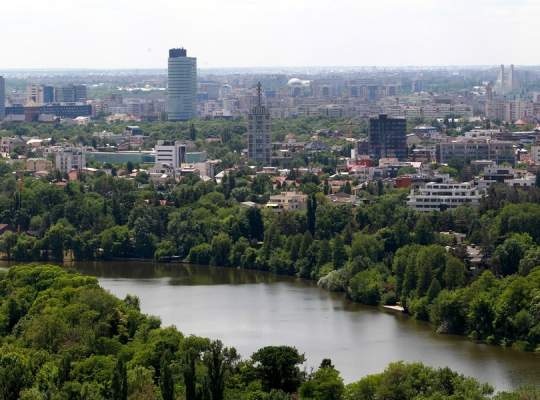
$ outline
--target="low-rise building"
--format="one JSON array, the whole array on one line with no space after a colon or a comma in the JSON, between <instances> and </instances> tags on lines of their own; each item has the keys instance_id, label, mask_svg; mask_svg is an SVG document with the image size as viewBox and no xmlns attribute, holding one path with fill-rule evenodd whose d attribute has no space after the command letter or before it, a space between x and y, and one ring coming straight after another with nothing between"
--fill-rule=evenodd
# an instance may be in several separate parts
<instances>
[{"instance_id":1,"label":"low-rise building","mask_svg":"<svg viewBox=\"0 0 540 400\"><path fill-rule=\"evenodd\" d=\"M436 211L443 211L447 209L454 208L463 205L478 206L482 197L482 195L473 182L459 183L447 181L440 183L434 182L430 182L420 187L411 190L407 203L409 207L421 212Z\"/></svg>"},{"instance_id":2,"label":"low-rise building","mask_svg":"<svg viewBox=\"0 0 540 400\"><path fill-rule=\"evenodd\" d=\"M307 195L301 193L294 191L296 192L282 192L278 195L271 195L269 201L266 205L266 207L274 210L279 212L284 211L296 211L303 210L307 208Z\"/></svg>"},{"instance_id":3,"label":"low-rise building","mask_svg":"<svg viewBox=\"0 0 540 400\"><path fill-rule=\"evenodd\" d=\"M84 152L82 148L68 147L63 148L56 152L55 157L55 168L60 171L64 173L68 173L73 170L80 171L86 167L86 163L85 156Z\"/></svg>"},{"instance_id":4,"label":"low-rise building","mask_svg":"<svg viewBox=\"0 0 540 400\"><path fill-rule=\"evenodd\" d=\"M457 161L463 163L467 163L474 160L490 160L499 163L507 162L513 165L515 162L515 157L513 143L509 141L505 141L485 139L476 139L460 138L449 142L442 142L437 145L437 162L446 164L452 161Z\"/></svg>"},{"instance_id":5,"label":"low-rise building","mask_svg":"<svg viewBox=\"0 0 540 400\"><path fill-rule=\"evenodd\" d=\"M30 158L26 160L26 170L29 171L33 172L42 171L48 171L52 170L52 163L51 161L44 158Z\"/></svg>"}]
</instances>

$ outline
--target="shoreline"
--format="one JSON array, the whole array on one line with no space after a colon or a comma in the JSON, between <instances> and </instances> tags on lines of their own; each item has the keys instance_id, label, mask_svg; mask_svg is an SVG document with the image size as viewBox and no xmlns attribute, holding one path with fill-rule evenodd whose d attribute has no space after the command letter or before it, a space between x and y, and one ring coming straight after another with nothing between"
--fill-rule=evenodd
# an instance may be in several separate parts
<instances>
[{"instance_id":1,"label":"shoreline","mask_svg":"<svg viewBox=\"0 0 540 400\"><path fill-rule=\"evenodd\" d=\"M41 264L43 263L54 264L65 267L69 267L77 263L101 263L126 262L134 262L142 264L147 264L167 266L186 266L236 270L263 273L273 277L282 277L305 282L329 293L340 294L348 301L354 304L377 309L380 311L386 311L395 315L400 315L410 317L404 308L399 304L393 305L371 305L355 302L347 296L346 292L340 291L332 291L319 286L316 280L302 278L294 275L278 274L271 271L256 269L249 269L238 267L194 264L188 261L179 261L175 260L167 261L161 261L153 259L137 258L115 258L108 260L83 260L85 261L66 260L62 262L40 261L33 261L29 262L19 261L9 261L1 258L0 262L8 264L7 267L24 264ZM447 336L455 336L476 344L486 345L531 354L540 354L540 351L527 350L510 345L510 347L500 343L489 343L485 341L476 340L466 335L441 333L434 329L434 325L427 321L412 319L416 321L427 324L436 335Z\"/></svg>"}]
</instances>

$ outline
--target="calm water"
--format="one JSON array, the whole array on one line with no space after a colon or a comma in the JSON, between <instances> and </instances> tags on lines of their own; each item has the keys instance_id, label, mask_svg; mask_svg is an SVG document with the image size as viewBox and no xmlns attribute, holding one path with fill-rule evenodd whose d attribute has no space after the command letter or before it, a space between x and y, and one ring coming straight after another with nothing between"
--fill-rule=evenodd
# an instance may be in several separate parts
<instances>
[{"instance_id":1,"label":"calm water","mask_svg":"<svg viewBox=\"0 0 540 400\"><path fill-rule=\"evenodd\" d=\"M414 321L402 315L349 302L342 295L329 293L308 282L282 277L275 277L265 273L219 268L128 262L116 263L79 263L74 266L80 272L98 277L101 285L122 299L127 293L140 297L142 312L160 316L164 325L174 325L184 333L220 339L228 345L234 346L246 357L265 345L294 345L307 356L309 366L317 366L323 358L330 357L348 383L368 374L382 371L388 363L399 360L420 361L432 366L448 366L457 371L491 384L500 390L513 388L525 384L540 384L540 355L472 343L464 338L435 334L428 325Z\"/></svg>"}]
</instances>

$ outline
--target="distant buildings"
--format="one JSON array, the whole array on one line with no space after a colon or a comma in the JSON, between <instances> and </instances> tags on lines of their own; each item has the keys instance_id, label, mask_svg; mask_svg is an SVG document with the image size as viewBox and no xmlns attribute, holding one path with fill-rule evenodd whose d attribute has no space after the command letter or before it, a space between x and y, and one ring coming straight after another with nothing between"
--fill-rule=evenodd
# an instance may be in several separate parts
<instances>
[{"instance_id":1,"label":"distant buildings","mask_svg":"<svg viewBox=\"0 0 540 400\"><path fill-rule=\"evenodd\" d=\"M5 115L5 82L4 78L0 75L0 120L4 119Z\"/></svg>"},{"instance_id":2,"label":"distant buildings","mask_svg":"<svg viewBox=\"0 0 540 400\"><path fill-rule=\"evenodd\" d=\"M15 115L24 116L24 121L29 122L35 122L39 120L40 115L44 114L54 116L61 118L74 118L82 116L92 116L92 106L88 104L75 103L65 104L60 104L55 103L51 104L47 104L35 106L26 106L18 105L7 107L5 109L5 115Z\"/></svg>"},{"instance_id":3,"label":"distant buildings","mask_svg":"<svg viewBox=\"0 0 540 400\"><path fill-rule=\"evenodd\" d=\"M179 141L164 141L160 140L155 147L155 152L156 156L155 160L156 164L169 166L174 169L180 168L185 161L186 157L186 145Z\"/></svg>"},{"instance_id":4,"label":"distant buildings","mask_svg":"<svg viewBox=\"0 0 540 400\"><path fill-rule=\"evenodd\" d=\"M506 70L504 65L501 64L495 88L496 93L500 95L505 95L519 89L519 83L516 76L514 69L514 65L510 65L510 69Z\"/></svg>"},{"instance_id":5,"label":"distant buildings","mask_svg":"<svg viewBox=\"0 0 540 400\"><path fill-rule=\"evenodd\" d=\"M369 131L369 152L371 157L377 160L381 158L396 158L399 160L405 160L407 156L406 125L406 120L403 118L389 118L386 114L382 114L377 117L370 118Z\"/></svg>"},{"instance_id":6,"label":"distant buildings","mask_svg":"<svg viewBox=\"0 0 540 400\"><path fill-rule=\"evenodd\" d=\"M267 208L280 212L285 211L294 211L303 210L307 208L307 195L301 193L294 191L296 192L283 192L278 195L271 195L269 201L266 205Z\"/></svg>"},{"instance_id":7,"label":"distant buildings","mask_svg":"<svg viewBox=\"0 0 540 400\"><path fill-rule=\"evenodd\" d=\"M248 130L247 134L248 142L248 156L249 160L266 165L270 165L271 161L271 151L272 147L271 140L271 118L267 107L262 104L262 89L260 81L257 86L257 100L256 104L251 110L248 116Z\"/></svg>"},{"instance_id":8,"label":"distant buildings","mask_svg":"<svg viewBox=\"0 0 540 400\"><path fill-rule=\"evenodd\" d=\"M82 102L86 102L87 98L87 87L84 85L70 85L59 87L55 89L55 102L65 103Z\"/></svg>"},{"instance_id":9,"label":"distant buildings","mask_svg":"<svg viewBox=\"0 0 540 400\"><path fill-rule=\"evenodd\" d=\"M478 138L462 138L464 137L448 142L442 142L437 145L436 156L437 162L446 164L450 162L458 162L464 164L476 160L490 160L499 163L507 162L513 165L515 161L513 142Z\"/></svg>"},{"instance_id":10,"label":"distant buildings","mask_svg":"<svg viewBox=\"0 0 540 400\"><path fill-rule=\"evenodd\" d=\"M71 147L67 147L59 150L55 155L55 168L63 173L68 173L74 170L76 171L80 171L86 167L86 162L84 152L82 148Z\"/></svg>"},{"instance_id":11,"label":"distant buildings","mask_svg":"<svg viewBox=\"0 0 540 400\"><path fill-rule=\"evenodd\" d=\"M33 106L54 103L56 98L55 95L55 88L52 86L42 85L36 84L32 84L27 86L26 93L26 104L29 106ZM83 101L86 101L86 95L85 95ZM84 86L84 91L86 91L86 87ZM76 100L70 100L71 103ZM79 91L83 91L80 88Z\"/></svg>"},{"instance_id":12,"label":"distant buildings","mask_svg":"<svg viewBox=\"0 0 540 400\"><path fill-rule=\"evenodd\" d=\"M462 205L478 206L482 197L479 191L476 187L473 182L459 183L447 181L441 183L433 182L426 183L425 185L412 190L407 201L408 206L418 211L428 212L429 211L443 211L446 209L455 208Z\"/></svg>"},{"instance_id":13,"label":"distant buildings","mask_svg":"<svg viewBox=\"0 0 540 400\"><path fill-rule=\"evenodd\" d=\"M197 106L197 69L196 58L192 57L187 57L187 53L185 49L169 49L168 68L168 121L183 121L191 119L196 116Z\"/></svg>"}]
</instances>

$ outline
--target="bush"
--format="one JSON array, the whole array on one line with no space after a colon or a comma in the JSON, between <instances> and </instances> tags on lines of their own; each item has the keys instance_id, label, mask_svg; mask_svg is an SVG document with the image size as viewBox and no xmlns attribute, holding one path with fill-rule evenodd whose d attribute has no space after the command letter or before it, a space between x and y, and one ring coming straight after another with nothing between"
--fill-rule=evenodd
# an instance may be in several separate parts
<instances>
[{"instance_id":1,"label":"bush","mask_svg":"<svg viewBox=\"0 0 540 400\"><path fill-rule=\"evenodd\" d=\"M378 305L381 300L381 296L383 288L383 281L382 277L378 271L372 269L357 273L350 281L347 293L350 298L354 301L369 305Z\"/></svg>"},{"instance_id":2,"label":"bush","mask_svg":"<svg viewBox=\"0 0 540 400\"><path fill-rule=\"evenodd\" d=\"M210 245L206 243L203 243L193 247L190 251L188 257L189 262L196 264L207 265L209 264L212 257L212 250Z\"/></svg>"}]
</instances>

